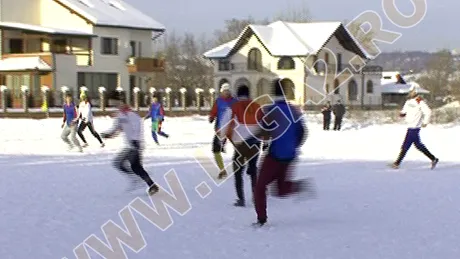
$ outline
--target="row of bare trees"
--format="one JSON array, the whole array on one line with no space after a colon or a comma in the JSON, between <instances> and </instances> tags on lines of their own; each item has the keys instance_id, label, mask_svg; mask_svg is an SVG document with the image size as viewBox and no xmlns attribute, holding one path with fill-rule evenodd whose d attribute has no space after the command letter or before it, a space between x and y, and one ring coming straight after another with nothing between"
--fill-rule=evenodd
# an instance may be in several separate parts
<instances>
[{"instance_id":1,"label":"row of bare trees","mask_svg":"<svg viewBox=\"0 0 460 259\"><path fill-rule=\"evenodd\" d=\"M458 72L460 68L460 63L454 59L457 58L448 50L440 50L432 56L432 58L426 63L426 71L423 72L421 77L417 81L422 87L430 91L431 100L436 101L439 103L444 103L456 100L460 100L460 73Z\"/></svg>"}]
</instances>

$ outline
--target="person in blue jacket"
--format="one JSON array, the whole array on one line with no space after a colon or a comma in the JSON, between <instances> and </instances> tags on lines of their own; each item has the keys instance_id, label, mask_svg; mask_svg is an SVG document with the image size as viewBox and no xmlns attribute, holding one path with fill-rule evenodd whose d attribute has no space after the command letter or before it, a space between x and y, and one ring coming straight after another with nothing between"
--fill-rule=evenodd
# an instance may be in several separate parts
<instances>
[{"instance_id":1,"label":"person in blue jacket","mask_svg":"<svg viewBox=\"0 0 460 259\"><path fill-rule=\"evenodd\" d=\"M305 141L307 136L307 131L302 112L296 107L288 103L284 95L285 87L290 87L286 79L276 79L273 83L275 98L274 103L264 112L263 127L265 131L264 137L270 141L266 155L262 163L254 194L255 200L255 208L257 215L257 219L256 226L263 226L267 221L267 214L266 210L267 202L266 190L268 185L272 182L276 180L277 184L274 195L280 197L285 197L293 194L312 190L309 186L309 181L305 180L294 181L290 179L290 172L299 155L299 149Z\"/></svg>"},{"instance_id":2,"label":"person in blue jacket","mask_svg":"<svg viewBox=\"0 0 460 259\"><path fill-rule=\"evenodd\" d=\"M224 150L225 140L220 139L217 134L223 125L221 125L222 118L225 113L237 100L233 97L228 83L224 83L221 87L220 92L221 92L221 96L217 98L211 110L209 117L209 122L211 123L215 122L215 133L212 144L212 150L216 164L218 165L220 171L218 175L218 179L223 179L227 177L227 173L223 161L222 154L221 154Z\"/></svg>"},{"instance_id":3,"label":"person in blue jacket","mask_svg":"<svg viewBox=\"0 0 460 259\"><path fill-rule=\"evenodd\" d=\"M170 136L161 130L161 124L164 120L164 111L163 106L159 103L157 98L155 97L153 98L152 99L152 103L147 114L144 118L145 119L151 118L152 124L151 129L152 133L152 137L157 145L158 143L159 145L158 136L159 135L167 138Z\"/></svg>"},{"instance_id":4,"label":"person in blue jacket","mask_svg":"<svg viewBox=\"0 0 460 259\"><path fill-rule=\"evenodd\" d=\"M61 134L61 138L69 147L70 150L75 146L77 147L79 152L82 152L82 148L76 136L77 134L77 127L79 119L77 111L77 107L73 101L72 95L67 94L65 98L65 102L63 106L63 122L61 127L63 130ZM68 139L70 134L71 141Z\"/></svg>"}]
</instances>

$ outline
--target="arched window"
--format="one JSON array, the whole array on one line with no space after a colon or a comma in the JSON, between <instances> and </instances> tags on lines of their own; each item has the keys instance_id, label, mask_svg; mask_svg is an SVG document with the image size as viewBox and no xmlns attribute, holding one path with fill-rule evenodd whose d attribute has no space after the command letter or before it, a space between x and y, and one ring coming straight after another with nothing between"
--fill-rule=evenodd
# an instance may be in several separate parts
<instances>
[{"instance_id":1,"label":"arched window","mask_svg":"<svg viewBox=\"0 0 460 259\"><path fill-rule=\"evenodd\" d=\"M374 90L373 82L372 80L368 80L366 86L366 93L371 94L373 94Z\"/></svg>"},{"instance_id":2,"label":"arched window","mask_svg":"<svg viewBox=\"0 0 460 259\"><path fill-rule=\"evenodd\" d=\"M355 80L351 80L348 84L348 100L351 101L357 101L358 99L358 88L357 84Z\"/></svg>"},{"instance_id":3,"label":"arched window","mask_svg":"<svg viewBox=\"0 0 460 259\"><path fill-rule=\"evenodd\" d=\"M223 79L219 80L218 86L219 90L221 86L225 83L229 83L229 80L225 78L221 78Z\"/></svg>"},{"instance_id":4,"label":"arched window","mask_svg":"<svg viewBox=\"0 0 460 259\"><path fill-rule=\"evenodd\" d=\"M335 79L334 84L334 94L338 95L340 94L340 90L339 87L340 83L338 79Z\"/></svg>"},{"instance_id":5,"label":"arched window","mask_svg":"<svg viewBox=\"0 0 460 259\"><path fill-rule=\"evenodd\" d=\"M278 70L288 70L295 69L295 61L290 57L281 57L278 62Z\"/></svg>"},{"instance_id":6,"label":"arched window","mask_svg":"<svg viewBox=\"0 0 460 259\"><path fill-rule=\"evenodd\" d=\"M262 69L262 57L261 52L260 50L256 48L253 48L249 51L248 56L248 63L247 61L248 70L252 70L261 71Z\"/></svg>"}]
</instances>

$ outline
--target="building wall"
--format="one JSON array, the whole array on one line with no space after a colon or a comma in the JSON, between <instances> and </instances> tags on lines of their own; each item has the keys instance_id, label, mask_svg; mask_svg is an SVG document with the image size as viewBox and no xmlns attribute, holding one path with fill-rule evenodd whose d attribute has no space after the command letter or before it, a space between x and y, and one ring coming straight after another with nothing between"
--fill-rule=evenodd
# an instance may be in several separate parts
<instances>
[{"instance_id":1,"label":"building wall","mask_svg":"<svg viewBox=\"0 0 460 259\"><path fill-rule=\"evenodd\" d=\"M120 77L119 84L124 90L129 92L129 74L127 64L131 54L130 41L136 41L139 47L139 41L141 45L140 52L138 46L137 48L138 56L145 57L153 57L152 41L151 38L152 34L150 31L134 30L117 28L101 27L94 27L94 33L99 36L92 39L93 55L93 66L86 67L82 66L77 67L77 72L89 72L112 73L118 73ZM118 55L107 55L101 54L101 43L103 37L118 38ZM137 80L142 82L142 80ZM138 87L143 87L142 85Z\"/></svg>"},{"instance_id":2,"label":"building wall","mask_svg":"<svg viewBox=\"0 0 460 259\"><path fill-rule=\"evenodd\" d=\"M25 23L39 25L40 23L40 12L41 0L3 0L1 4L2 12L1 17L1 21L6 22L12 22Z\"/></svg>"},{"instance_id":3,"label":"building wall","mask_svg":"<svg viewBox=\"0 0 460 259\"><path fill-rule=\"evenodd\" d=\"M89 33L93 32L93 26L84 19L61 5L53 0L37 0L33 2L37 2L40 3L38 7L36 12L41 12L40 20L39 25L46 27L64 29L81 31Z\"/></svg>"}]
</instances>

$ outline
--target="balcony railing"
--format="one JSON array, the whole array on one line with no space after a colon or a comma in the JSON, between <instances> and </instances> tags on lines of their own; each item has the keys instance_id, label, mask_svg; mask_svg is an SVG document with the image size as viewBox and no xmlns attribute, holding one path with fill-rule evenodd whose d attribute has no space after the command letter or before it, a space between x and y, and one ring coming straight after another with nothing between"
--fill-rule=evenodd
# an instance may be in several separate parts
<instances>
[{"instance_id":1,"label":"balcony railing","mask_svg":"<svg viewBox=\"0 0 460 259\"><path fill-rule=\"evenodd\" d=\"M136 57L132 57L127 60L127 65L130 73L134 73L138 72L142 73L159 72L163 72L165 69L165 61L164 59L152 58Z\"/></svg>"},{"instance_id":2,"label":"balcony railing","mask_svg":"<svg viewBox=\"0 0 460 259\"><path fill-rule=\"evenodd\" d=\"M258 72L267 73L272 72L271 69L271 65L270 63L262 64L255 64L252 67L248 66L248 63L244 62L231 63L227 62L221 62L223 63L219 63L219 69L217 69L221 72L236 72L234 73L243 72Z\"/></svg>"}]
</instances>

